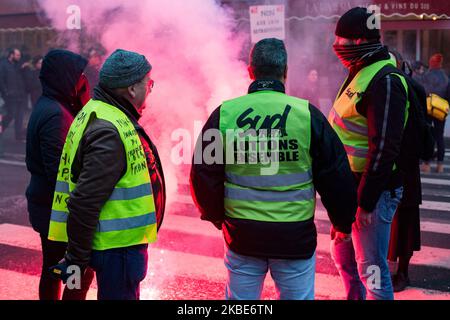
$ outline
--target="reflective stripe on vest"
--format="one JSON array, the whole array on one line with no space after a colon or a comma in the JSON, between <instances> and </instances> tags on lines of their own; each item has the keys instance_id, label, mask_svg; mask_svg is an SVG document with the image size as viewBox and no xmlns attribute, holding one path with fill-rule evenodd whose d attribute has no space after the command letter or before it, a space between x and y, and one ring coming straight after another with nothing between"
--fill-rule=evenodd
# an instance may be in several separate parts
<instances>
[{"instance_id":1,"label":"reflective stripe on vest","mask_svg":"<svg viewBox=\"0 0 450 320\"><path fill-rule=\"evenodd\" d=\"M130 200L150 195L152 194L151 184L144 184L136 187L126 188L115 188L109 198L109 201L116 200ZM70 193L69 189L69 185L67 182L57 181L55 189L55 192Z\"/></svg>"},{"instance_id":2,"label":"reflective stripe on vest","mask_svg":"<svg viewBox=\"0 0 450 320\"><path fill-rule=\"evenodd\" d=\"M346 145L344 145L345 151L346 149L347 154L353 156L353 157L366 158L368 154L368 148L360 148L352 146Z\"/></svg>"},{"instance_id":3,"label":"reflective stripe on vest","mask_svg":"<svg viewBox=\"0 0 450 320\"><path fill-rule=\"evenodd\" d=\"M154 212L146 214L140 216L127 218L106 220L102 220L98 222L97 228L97 232L104 232L125 230L135 228L144 227L150 224L156 223L156 216ZM67 212L52 210L51 214L52 216L52 221L63 223L67 223L68 216Z\"/></svg>"},{"instance_id":4,"label":"reflective stripe on vest","mask_svg":"<svg viewBox=\"0 0 450 320\"><path fill-rule=\"evenodd\" d=\"M333 118L334 122L334 124L340 127L345 130L358 134L366 136L368 136L368 130L367 126L361 125L348 120L349 119L343 119L336 113L334 109L333 108L330 112Z\"/></svg>"},{"instance_id":5,"label":"reflective stripe on vest","mask_svg":"<svg viewBox=\"0 0 450 320\"><path fill-rule=\"evenodd\" d=\"M312 181L312 171L311 170L301 173L285 174L281 174L270 176L242 176L227 172L226 177L228 181L234 184L239 185L246 187L253 187L257 188L270 187L279 187L292 185L300 183L306 183Z\"/></svg>"},{"instance_id":6,"label":"reflective stripe on vest","mask_svg":"<svg viewBox=\"0 0 450 320\"><path fill-rule=\"evenodd\" d=\"M309 189L279 192L275 191L264 191L249 189L244 189L225 187L225 197L231 199L235 200L256 201L264 201L277 202L288 201L293 202L298 201L313 200L315 196L315 192L313 188Z\"/></svg>"},{"instance_id":7,"label":"reflective stripe on vest","mask_svg":"<svg viewBox=\"0 0 450 320\"><path fill-rule=\"evenodd\" d=\"M367 118L364 117L357 112L356 106L360 101L371 81L382 68L390 64L395 65L393 61L391 59L379 61L360 70L347 87L340 91L340 95L338 95L329 116L329 121L341 140L346 150L352 172L364 172L367 163L368 149L369 151ZM405 79L400 74L391 74L400 78L406 92L408 92L408 87ZM409 100L407 100L405 119L403 125L405 125L408 117Z\"/></svg>"},{"instance_id":8,"label":"reflective stripe on vest","mask_svg":"<svg viewBox=\"0 0 450 320\"><path fill-rule=\"evenodd\" d=\"M157 234L155 208L150 178L145 155L140 139L132 123L124 113L115 107L99 101L91 100L76 117L68 133L61 157L51 215L49 234L49 240L66 242L68 240L66 228L69 215L67 204L70 198L70 194L76 188L76 184L70 179L72 175L71 168L81 140L92 116L108 121L114 125L120 136L125 149L127 160L127 171L117 183L106 203L102 207L92 246L93 250L104 250L154 242Z\"/></svg>"},{"instance_id":9,"label":"reflective stripe on vest","mask_svg":"<svg viewBox=\"0 0 450 320\"><path fill-rule=\"evenodd\" d=\"M282 93L271 91L263 91L249 94L236 99L224 102L220 109L220 128L225 141L224 146L234 143L227 140L227 130L243 130L247 133L251 130L265 130L276 129L285 135L279 136L277 152L284 153L283 158L279 153L276 162L278 170L274 175L264 175L262 170L274 164L255 161L245 163L235 162L226 164L225 169L226 180L225 185L225 214L231 218L270 222L296 222L303 221L313 218L315 206L315 192L312 180L312 160L309 153L311 130L309 106L308 101L288 96ZM268 151L257 142L252 148L257 148L261 154ZM267 141L267 136L261 135L260 141ZM229 159L228 151L225 146L225 158ZM255 141L255 135L251 135L251 141ZM249 154L250 149L242 152Z\"/></svg>"}]
</instances>

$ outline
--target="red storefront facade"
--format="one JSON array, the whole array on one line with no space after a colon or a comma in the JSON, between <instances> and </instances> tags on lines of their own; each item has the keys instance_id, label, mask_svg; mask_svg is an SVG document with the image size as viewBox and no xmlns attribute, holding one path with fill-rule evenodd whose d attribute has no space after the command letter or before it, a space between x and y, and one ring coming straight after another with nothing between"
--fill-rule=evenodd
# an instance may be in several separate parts
<instances>
[{"instance_id":1,"label":"red storefront facade","mask_svg":"<svg viewBox=\"0 0 450 320\"><path fill-rule=\"evenodd\" d=\"M45 53L51 45L57 35L43 15L40 10L36 0L2 0L0 3L0 52L4 52L8 48L14 46L20 48L27 56L31 56Z\"/></svg>"}]
</instances>

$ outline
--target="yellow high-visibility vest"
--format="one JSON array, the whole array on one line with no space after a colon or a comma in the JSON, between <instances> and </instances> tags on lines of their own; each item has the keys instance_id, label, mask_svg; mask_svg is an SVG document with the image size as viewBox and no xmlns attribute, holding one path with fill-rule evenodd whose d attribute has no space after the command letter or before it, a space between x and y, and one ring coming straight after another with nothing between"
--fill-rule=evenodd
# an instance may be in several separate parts
<instances>
[{"instance_id":1,"label":"yellow high-visibility vest","mask_svg":"<svg viewBox=\"0 0 450 320\"><path fill-rule=\"evenodd\" d=\"M93 250L104 250L154 242L157 237L157 230L155 206L147 162L141 141L130 119L118 108L97 100L91 100L79 113L72 124L67 136L61 157L54 196L48 238L54 241L67 242L68 238L66 229L69 212L67 204L70 199L70 194L76 187L76 182L72 181L72 165L82 138L92 116L107 121L114 125L119 133L125 149L127 164L126 172L117 183L110 197L101 209L100 215L92 246Z\"/></svg>"}]
</instances>

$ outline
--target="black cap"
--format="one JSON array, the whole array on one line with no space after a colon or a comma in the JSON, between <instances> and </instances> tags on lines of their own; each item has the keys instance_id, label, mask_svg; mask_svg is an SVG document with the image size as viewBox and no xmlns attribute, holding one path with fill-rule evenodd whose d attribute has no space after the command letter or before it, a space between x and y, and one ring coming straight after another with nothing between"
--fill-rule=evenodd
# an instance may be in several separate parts
<instances>
[{"instance_id":1,"label":"black cap","mask_svg":"<svg viewBox=\"0 0 450 320\"><path fill-rule=\"evenodd\" d=\"M370 29L369 30L368 23L369 18L374 14L365 8L359 7L355 7L346 12L338 21L336 28L335 35L344 38L351 39L355 39L364 38L370 40L380 40L380 30L376 28Z\"/></svg>"}]
</instances>

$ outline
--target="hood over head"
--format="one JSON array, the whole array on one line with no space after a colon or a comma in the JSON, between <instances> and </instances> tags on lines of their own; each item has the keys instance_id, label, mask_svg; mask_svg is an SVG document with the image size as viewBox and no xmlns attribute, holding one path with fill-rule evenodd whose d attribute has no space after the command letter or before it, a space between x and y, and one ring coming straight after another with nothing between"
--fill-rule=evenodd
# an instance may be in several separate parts
<instances>
[{"instance_id":1,"label":"hood over head","mask_svg":"<svg viewBox=\"0 0 450 320\"><path fill-rule=\"evenodd\" d=\"M80 96L85 90L81 81L85 81L84 85L88 85L84 77L82 77L83 72L89 62L86 59L79 55L69 51L60 49L56 49L50 51L44 58L40 74L40 78L43 90L43 95L56 100L75 113L81 109L82 105L80 107Z\"/></svg>"}]
</instances>

